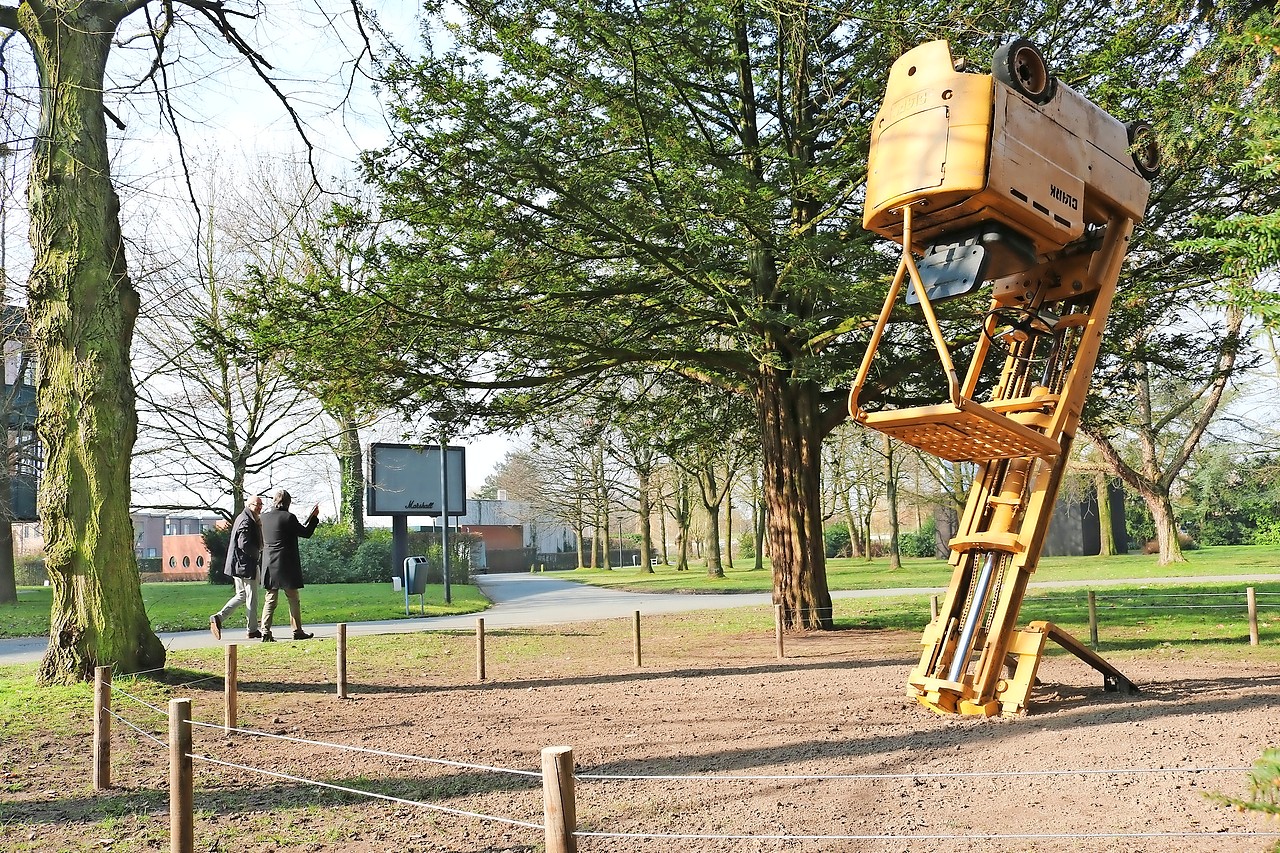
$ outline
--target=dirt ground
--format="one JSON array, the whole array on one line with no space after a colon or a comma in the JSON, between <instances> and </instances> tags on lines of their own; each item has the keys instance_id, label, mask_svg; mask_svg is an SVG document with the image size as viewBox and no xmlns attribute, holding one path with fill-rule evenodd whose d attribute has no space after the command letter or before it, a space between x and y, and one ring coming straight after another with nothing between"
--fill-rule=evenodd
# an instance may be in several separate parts
<instances>
[{"instance_id":1,"label":"dirt ground","mask_svg":"<svg viewBox=\"0 0 1280 853\"><path fill-rule=\"evenodd\" d=\"M460 762L461 768L197 727L195 773L197 851L426 851L523 853L542 850L542 830L496 820L542 824L540 750L567 744L575 751L578 830L598 834L579 838L579 851L1015 851L1263 851L1275 845L1279 824L1211 802L1207 792L1245 793L1248 767L1280 730L1280 666L1242 654L1243 662L1208 662L1176 648L1109 658L1144 689L1138 696L1103 692L1100 678L1069 656L1047 658L1027 717L987 720L936 717L905 697L903 686L918 649L916 634L846 631L788 639L786 660L775 659L772 634L682 638L674 618L637 669L617 626L589 625L489 637L488 680L476 681L472 640L456 636L438 650L388 665L378 678L364 677L354 644L348 700L336 700L331 678L301 671L287 683L253 679L253 660L241 664L240 726L286 736ZM92 794L87 743L0 744L8 790L0 809L0 850L168 850L167 747L121 724L114 739L113 792ZM184 686L198 720L222 723L221 681ZM370 800L288 779L266 778L230 764L384 793L405 802ZM165 718L118 695L116 710L164 739ZM520 643L540 643L548 652L534 657L503 653ZM333 659L333 641L313 641L318 665ZM690 777L602 780L590 776ZM473 815L432 810L421 802Z\"/></svg>"}]
</instances>

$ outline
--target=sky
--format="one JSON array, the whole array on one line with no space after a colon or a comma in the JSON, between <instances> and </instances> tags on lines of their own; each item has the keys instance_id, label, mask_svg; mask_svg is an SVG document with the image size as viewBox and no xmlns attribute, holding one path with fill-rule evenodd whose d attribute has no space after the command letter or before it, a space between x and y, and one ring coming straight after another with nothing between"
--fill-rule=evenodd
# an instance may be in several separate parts
<instances>
[{"instance_id":1,"label":"sky","mask_svg":"<svg viewBox=\"0 0 1280 853\"><path fill-rule=\"evenodd\" d=\"M178 31L169 46L168 83L179 135L158 121L161 112L154 94L138 94L108 102L125 127L113 129L113 171L122 200L122 225L127 236L144 229L149 240L164 239L167 222L175 226L184 219L185 188L181 180L179 138L190 163L217 154L222 168L247 175L262 157L297 158L305 148L298 131L279 99L242 59L212 36L197 38L189 31ZM358 68L352 60L365 46L352 23L350 4L336 0L283 0L257 6L262 15L257 20L234 20L248 40L273 67L269 74L299 115L315 154L316 172L323 182L352 175L359 151L385 144L389 136L382 108L368 78L369 58ZM17 170L20 178L7 196L4 237L6 267L11 281L22 283L30 264L18 157L5 158L6 176ZM457 440L467 448L468 489L478 489L512 445L512 437L501 435ZM379 22L409 50L416 50L419 23L417 3L383 0L376 5ZM108 68L117 88L136 80L150 58L150 51L116 48ZM146 24L137 13L119 29L120 41L127 43ZM9 46L4 57L11 71L16 61L28 62L21 42ZM403 427L370 432L371 440L398 441ZM315 480L315 499L325 503L334 490ZM131 271L141 266L130 258Z\"/></svg>"}]
</instances>

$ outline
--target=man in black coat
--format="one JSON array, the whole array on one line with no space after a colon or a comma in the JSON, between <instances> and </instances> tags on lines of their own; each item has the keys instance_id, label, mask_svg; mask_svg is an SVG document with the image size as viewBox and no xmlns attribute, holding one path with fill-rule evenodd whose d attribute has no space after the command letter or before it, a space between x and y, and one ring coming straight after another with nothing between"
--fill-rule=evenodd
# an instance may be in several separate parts
<instances>
[{"instance_id":1,"label":"man in black coat","mask_svg":"<svg viewBox=\"0 0 1280 853\"><path fill-rule=\"evenodd\" d=\"M271 631L273 615L278 601L279 592L283 590L287 599L294 640L311 639L313 634L305 632L302 625L298 592L304 586L298 546L299 538L310 538L318 524L319 504L313 507L305 523L300 522L290 510L291 496L286 490L280 490L274 497L272 510L262 514L261 523L263 542L263 585L266 590L265 603L262 614L262 642L275 642Z\"/></svg>"},{"instance_id":2,"label":"man in black coat","mask_svg":"<svg viewBox=\"0 0 1280 853\"><path fill-rule=\"evenodd\" d=\"M235 586L235 593L220 611L210 616L210 631L216 639L221 639L224 622L235 609L242 605L247 607L248 638L259 638L263 636L258 629L259 570L262 539L258 521L262 506L262 497L255 495L249 497L243 510L235 519L231 528L229 544L222 572L231 577Z\"/></svg>"}]
</instances>

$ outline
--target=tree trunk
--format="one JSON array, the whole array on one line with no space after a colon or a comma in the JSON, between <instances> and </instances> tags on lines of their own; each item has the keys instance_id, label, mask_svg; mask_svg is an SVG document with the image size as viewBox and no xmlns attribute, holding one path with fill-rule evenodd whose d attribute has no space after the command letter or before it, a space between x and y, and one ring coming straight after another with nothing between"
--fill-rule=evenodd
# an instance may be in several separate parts
<instances>
[{"instance_id":1,"label":"tree trunk","mask_svg":"<svg viewBox=\"0 0 1280 853\"><path fill-rule=\"evenodd\" d=\"M339 521L347 525L357 545L365 540L365 518L364 514L365 484L362 449L358 425L349 417L342 415L336 417L340 431L337 458L340 474L340 496Z\"/></svg>"},{"instance_id":2,"label":"tree trunk","mask_svg":"<svg viewBox=\"0 0 1280 853\"><path fill-rule=\"evenodd\" d=\"M724 572L721 561L720 513L728 486L726 481L721 489L714 462L705 458L697 468L697 480L702 501L708 520L706 535L706 571L709 578L724 578Z\"/></svg>"},{"instance_id":3,"label":"tree trunk","mask_svg":"<svg viewBox=\"0 0 1280 853\"><path fill-rule=\"evenodd\" d=\"M130 460L136 433L136 412L129 357L139 298L127 275L119 223L119 202L110 180L102 95L105 65L122 5L89 2L49 11L42 19L25 2L18 9L19 25L36 54L42 92L40 127L31 167L29 189L33 260L28 299L39 369L37 430L44 447L45 469L38 499L52 593L50 645L39 667L39 682L46 684L89 680L98 665L111 664L121 673L162 667L166 650L151 629L141 597L130 515Z\"/></svg>"},{"instance_id":4,"label":"tree trunk","mask_svg":"<svg viewBox=\"0 0 1280 853\"><path fill-rule=\"evenodd\" d=\"M691 530L692 510L689 489L688 476L681 471L677 473L677 479L673 489L673 517L677 525L677 554L676 571L688 571L689 542Z\"/></svg>"},{"instance_id":5,"label":"tree trunk","mask_svg":"<svg viewBox=\"0 0 1280 853\"><path fill-rule=\"evenodd\" d=\"M893 569L902 569L902 555L897 544L897 538L901 532L900 526L897 522L897 472L893 467L893 440L887 434L884 438L884 498L888 503L888 568Z\"/></svg>"},{"instance_id":6,"label":"tree trunk","mask_svg":"<svg viewBox=\"0 0 1280 853\"><path fill-rule=\"evenodd\" d=\"M842 503L843 509L842 513L849 536L850 557L858 557L863 555L863 538L860 524L853 512L851 503L846 492L843 498Z\"/></svg>"},{"instance_id":7,"label":"tree trunk","mask_svg":"<svg viewBox=\"0 0 1280 853\"><path fill-rule=\"evenodd\" d=\"M651 474L647 471L642 471L638 477L638 516L640 531L640 573L653 573L652 558L652 541L651 518L653 507L650 493L651 485Z\"/></svg>"},{"instance_id":8,"label":"tree trunk","mask_svg":"<svg viewBox=\"0 0 1280 853\"><path fill-rule=\"evenodd\" d=\"M833 627L831 604L826 578L820 490L821 432L819 425L819 391L814 383L790 379L774 367L762 366L757 404L760 417L765 496L774 586L773 603L781 606L785 629L829 629Z\"/></svg>"},{"instance_id":9,"label":"tree trunk","mask_svg":"<svg viewBox=\"0 0 1280 853\"><path fill-rule=\"evenodd\" d=\"M754 499L754 529L755 555L752 569L756 571L763 570L763 562L766 539L767 516L766 507L761 495L758 491Z\"/></svg>"},{"instance_id":10,"label":"tree trunk","mask_svg":"<svg viewBox=\"0 0 1280 853\"><path fill-rule=\"evenodd\" d=\"M584 532L582 526L577 526L574 528L577 559L577 568L581 569L585 567L585 549L586 549Z\"/></svg>"},{"instance_id":11,"label":"tree trunk","mask_svg":"<svg viewBox=\"0 0 1280 853\"><path fill-rule=\"evenodd\" d=\"M725 564L728 569L733 569L733 507L731 499L727 504L726 517L726 531L725 540L726 544L725 557Z\"/></svg>"},{"instance_id":12,"label":"tree trunk","mask_svg":"<svg viewBox=\"0 0 1280 853\"><path fill-rule=\"evenodd\" d=\"M711 505L704 502L708 517L706 560L706 573L709 578L723 578L725 574L721 561L720 520L720 504Z\"/></svg>"},{"instance_id":13,"label":"tree trunk","mask_svg":"<svg viewBox=\"0 0 1280 853\"><path fill-rule=\"evenodd\" d=\"M1187 562L1179 540L1175 516L1168 493L1143 491L1141 495L1152 515L1159 549L1159 565Z\"/></svg>"},{"instance_id":14,"label":"tree trunk","mask_svg":"<svg viewBox=\"0 0 1280 853\"><path fill-rule=\"evenodd\" d=\"M1112 515L1109 486L1109 479L1104 472L1094 472L1094 482L1099 519L1100 545L1099 556L1113 556L1117 554L1117 550L1112 522Z\"/></svg>"},{"instance_id":15,"label":"tree trunk","mask_svg":"<svg viewBox=\"0 0 1280 853\"><path fill-rule=\"evenodd\" d=\"M5 452L0 460L0 604L12 604L17 603L16 576L13 543L12 471L19 451L6 435L4 439ZM22 382L22 372L15 380L15 385Z\"/></svg>"},{"instance_id":16,"label":"tree trunk","mask_svg":"<svg viewBox=\"0 0 1280 853\"><path fill-rule=\"evenodd\" d=\"M11 519L3 516L0 520L0 604L10 604L17 603L16 577L13 547L13 531Z\"/></svg>"},{"instance_id":17,"label":"tree trunk","mask_svg":"<svg viewBox=\"0 0 1280 853\"><path fill-rule=\"evenodd\" d=\"M667 541L667 514L664 508L660 508L659 516L659 520L661 543L660 547L662 564L669 565L670 563Z\"/></svg>"}]
</instances>

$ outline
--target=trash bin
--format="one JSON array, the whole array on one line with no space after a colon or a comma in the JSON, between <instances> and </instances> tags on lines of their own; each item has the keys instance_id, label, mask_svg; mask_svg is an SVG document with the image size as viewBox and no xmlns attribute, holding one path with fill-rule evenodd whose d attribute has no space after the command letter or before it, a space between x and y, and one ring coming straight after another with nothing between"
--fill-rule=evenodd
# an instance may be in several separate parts
<instances>
[{"instance_id":1,"label":"trash bin","mask_svg":"<svg viewBox=\"0 0 1280 853\"><path fill-rule=\"evenodd\" d=\"M427 586L428 574L428 558L424 556L412 556L405 559L402 580L405 590L410 594L423 595Z\"/></svg>"},{"instance_id":2,"label":"trash bin","mask_svg":"<svg viewBox=\"0 0 1280 853\"><path fill-rule=\"evenodd\" d=\"M410 595L420 595L420 612L425 614L425 590L427 585L428 571L428 559L424 556L414 556L404 559L401 577L393 579L393 589L403 589L405 598L406 616L410 615Z\"/></svg>"}]
</instances>

